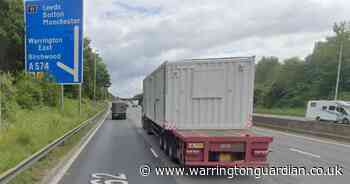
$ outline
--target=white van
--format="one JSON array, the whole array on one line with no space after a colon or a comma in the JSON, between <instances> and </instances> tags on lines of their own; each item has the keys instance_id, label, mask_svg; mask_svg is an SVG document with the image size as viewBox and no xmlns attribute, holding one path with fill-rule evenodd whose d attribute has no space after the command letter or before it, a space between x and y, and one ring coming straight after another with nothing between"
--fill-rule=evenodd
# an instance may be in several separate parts
<instances>
[{"instance_id":1,"label":"white van","mask_svg":"<svg viewBox=\"0 0 350 184\"><path fill-rule=\"evenodd\" d=\"M320 121L322 120L338 122L339 123L350 124L350 103L345 101L333 101L320 100L316 101L309 101L307 106L306 117L308 119L316 120Z\"/></svg>"}]
</instances>

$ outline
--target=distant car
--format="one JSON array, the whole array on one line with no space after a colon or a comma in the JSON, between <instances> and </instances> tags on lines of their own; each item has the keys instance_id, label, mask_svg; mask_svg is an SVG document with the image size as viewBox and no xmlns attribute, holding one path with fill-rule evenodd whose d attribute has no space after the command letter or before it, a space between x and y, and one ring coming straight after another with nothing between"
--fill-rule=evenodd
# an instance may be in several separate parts
<instances>
[{"instance_id":1,"label":"distant car","mask_svg":"<svg viewBox=\"0 0 350 184\"><path fill-rule=\"evenodd\" d=\"M133 108L137 108L139 106L137 105L132 105Z\"/></svg>"},{"instance_id":2,"label":"distant car","mask_svg":"<svg viewBox=\"0 0 350 184\"><path fill-rule=\"evenodd\" d=\"M112 120L122 120L126 119L126 113L128 106L129 105L123 102L112 102L112 108L111 106L112 116Z\"/></svg>"},{"instance_id":3,"label":"distant car","mask_svg":"<svg viewBox=\"0 0 350 184\"><path fill-rule=\"evenodd\" d=\"M337 122L337 123L350 124L350 103L345 101L335 101L320 100L316 101L309 101L307 106L306 117L307 119L311 119L321 121L323 120Z\"/></svg>"}]
</instances>

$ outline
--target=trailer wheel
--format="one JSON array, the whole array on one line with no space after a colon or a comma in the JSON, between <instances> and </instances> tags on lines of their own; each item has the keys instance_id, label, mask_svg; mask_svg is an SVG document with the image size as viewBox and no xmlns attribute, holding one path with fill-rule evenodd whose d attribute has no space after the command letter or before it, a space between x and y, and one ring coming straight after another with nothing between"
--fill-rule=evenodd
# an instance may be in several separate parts
<instances>
[{"instance_id":1,"label":"trailer wheel","mask_svg":"<svg viewBox=\"0 0 350 184\"><path fill-rule=\"evenodd\" d=\"M169 144L167 140L168 139L163 139L163 149L166 155L169 156L168 150L169 148Z\"/></svg>"},{"instance_id":2,"label":"trailer wheel","mask_svg":"<svg viewBox=\"0 0 350 184\"><path fill-rule=\"evenodd\" d=\"M149 125L148 124L146 131L148 135L152 135L153 133Z\"/></svg>"},{"instance_id":3,"label":"trailer wheel","mask_svg":"<svg viewBox=\"0 0 350 184\"><path fill-rule=\"evenodd\" d=\"M145 121L146 121L144 117L142 117L142 127L145 131L146 130Z\"/></svg>"},{"instance_id":4,"label":"trailer wheel","mask_svg":"<svg viewBox=\"0 0 350 184\"><path fill-rule=\"evenodd\" d=\"M177 148L175 142L173 142L169 147L168 151L169 153L169 158L173 161L177 163L178 163L177 152Z\"/></svg>"},{"instance_id":5,"label":"trailer wheel","mask_svg":"<svg viewBox=\"0 0 350 184\"><path fill-rule=\"evenodd\" d=\"M343 124L350 124L350 121L346 118L345 117L342 121Z\"/></svg>"},{"instance_id":6,"label":"trailer wheel","mask_svg":"<svg viewBox=\"0 0 350 184\"><path fill-rule=\"evenodd\" d=\"M321 121L320 117L318 115L316 118L317 121Z\"/></svg>"},{"instance_id":7,"label":"trailer wheel","mask_svg":"<svg viewBox=\"0 0 350 184\"><path fill-rule=\"evenodd\" d=\"M152 125L150 121L150 120L147 119L145 123L147 123L145 125L147 134L149 135L153 134L152 129Z\"/></svg>"},{"instance_id":8,"label":"trailer wheel","mask_svg":"<svg viewBox=\"0 0 350 184\"><path fill-rule=\"evenodd\" d=\"M169 146L168 153L170 159L173 160L174 160L175 156L174 155L174 150L173 146Z\"/></svg>"},{"instance_id":9,"label":"trailer wheel","mask_svg":"<svg viewBox=\"0 0 350 184\"><path fill-rule=\"evenodd\" d=\"M159 145L161 150L164 150L164 140L162 135L160 135L159 138Z\"/></svg>"}]
</instances>

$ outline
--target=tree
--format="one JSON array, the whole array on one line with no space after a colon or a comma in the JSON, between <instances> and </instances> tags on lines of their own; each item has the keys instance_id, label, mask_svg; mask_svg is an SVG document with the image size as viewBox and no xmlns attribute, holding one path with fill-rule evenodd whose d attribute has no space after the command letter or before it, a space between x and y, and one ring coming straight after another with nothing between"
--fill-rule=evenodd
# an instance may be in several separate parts
<instances>
[{"instance_id":1,"label":"tree","mask_svg":"<svg viewBox=\"0 0 350 184\"><path fill-rule=\"evenodd\" d=\"M278 62L278 58L272 57L267 58L263 57L256 66L255 104L267 107L294 107L305 106L306 102L310 100L326 99L330 100L334 99L335 93L335 87L337 76L337 70L340 58L342 60L341 67L339 71L339 95L341 100L350 100L350 73L346 71L350 71L350 27L348 23L343 22L334 24L333 30L336 35L327 37L325 41L316 42L313 52L305 58L305 61L298 58L290 58L285 60L281 63Z\"/></svg>"},{"instance_id":2,"label":"tree","mask_svg":"<svg viewBox=\"0 0 350 184\"><path fill-rule=\"evenodd\" d=\"M23 6L23 0L12 0L10 1L0 1L0 62L0 70L4 71L8 71L17 72L23 70L24 66L24 29Z\"/></svg>"},{"instance_id":3,"label":"tree","mask_svg":"<svg viewBox=\"0 0 350 184\"><path fill-rule=\"evenodd\" d=\"M85 95L92 99L93 97L94 74L94 64L96 58L96 87L97 97L99 98L103 97L106 89L111 86L110 76L107 69L106 65L104 64L102 59L97 53L93 52L93 50L90 45L91 45L91 41L90 40L86 38L84 41L84 80L83 91Z\"/></svg>"},{"instance_id":4,"label":"tree","mask_svg":"<svg viewBox=\"0 0 350 184\"><path fill-rule=\"evenodd\" d=\"M260 105L267 106L271 107L275 102L275 98L273 93L272 90L279 74L281 68L281 64L279 62L277 57L263 57L258 63L256 66L255 85L255 90L254 92L255 96L254 101L255 105Z\"/></svg>"},{"instance_id":5,"label":"tree","mask_svg":"<svg viewBox=\"0 0 350 184\"><path fill-rule=\"evenodd\" d=\"M337 73L337 77L335 91L335 95L334 99L337 100L338 96L339 83L341 70L342 61L343 53L344 42L346 42L349 38L349 30L347 25L346 22L342 22L340 23L335 23L333 29L333 30L336 34L336 39L339 46L338 67Z\"/></svg>"}]
</instances>

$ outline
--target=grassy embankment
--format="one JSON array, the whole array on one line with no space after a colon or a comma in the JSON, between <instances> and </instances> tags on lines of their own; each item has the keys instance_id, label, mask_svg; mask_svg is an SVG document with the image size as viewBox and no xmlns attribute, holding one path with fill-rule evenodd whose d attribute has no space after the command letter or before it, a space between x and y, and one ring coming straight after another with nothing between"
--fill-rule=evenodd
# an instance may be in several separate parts
<instances>
[{"instance_id":1,"label":"grassy embankment","mask_svg":"<svg viewBox=\"0 0 350 184\"><path fill-rule=\"evenodd\" d=\"M0 133L0 174L8 169L13 167L21 161L34 153L65 133L103 109L104 105L103 103L98 103L95 107L90 100L83 100L82 111L82 115L79 117L78 110L78 101L66 98L65 101L64 112L61 112L58 107L41 106L32 110L17 108L11 121L12 122L6 122L7 126L2 126ZM71 139L63 146L56 150L49 156L42 160L32 168L20 175L13 183L19 184L22 183L35 183L39 181L45 173L45 170L53 166L58 160L61 157L80 139L78 138L84 134L79 134ZM88 130L84 130L85 133Z\"/></svg>"},{"instance_id":2,"label":"grassy embankment","mask_svg":"<svg viewBox=\"0 0 350 184\"><path fill-rule=\"evenodd\" d=\"M305 115L305 108L273 108L269 109L260 107L258 107L254 109L255 114L256 113L265 114L279 115L290 116L304 117Z\"/></svg>"}]
</instances>

